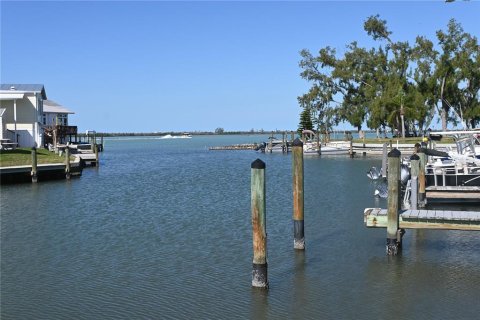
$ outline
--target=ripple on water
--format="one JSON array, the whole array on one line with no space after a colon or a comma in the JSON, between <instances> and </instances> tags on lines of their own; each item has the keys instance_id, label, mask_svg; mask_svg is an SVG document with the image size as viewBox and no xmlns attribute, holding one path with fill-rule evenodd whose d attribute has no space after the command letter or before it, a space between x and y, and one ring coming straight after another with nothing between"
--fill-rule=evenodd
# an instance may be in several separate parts
<instances>
[{"instance_id":1,"label":"ripple on water","mask_svg":"<svg viewBox=\"0 0 480 320\"><path fill-rule=\"evenodd\" d=\"M205 146L249 142L256 137L196 137L192 139L107 141L100 169L86 169L81 179L1 187L1 319L8 319L302 319L383 319L394 315L399 318L446 319L474 318L480 312L476 297L480 283L478 247L480 240L477 234L449 231L406 231L403 255L390 259L385 256L385 230L366 229L363 225L363 208L387 204L373 200L373 186L364 173L371 167L380 165L380 159L305 158L305 223L306 249L304 253L293 251L291 156L245 152L207 152ZM250 205L250 163L258 157L266 162L267 201L268 265L270 288L268 292L251 288L252 251Z\"/></svg>"}]
</instances>

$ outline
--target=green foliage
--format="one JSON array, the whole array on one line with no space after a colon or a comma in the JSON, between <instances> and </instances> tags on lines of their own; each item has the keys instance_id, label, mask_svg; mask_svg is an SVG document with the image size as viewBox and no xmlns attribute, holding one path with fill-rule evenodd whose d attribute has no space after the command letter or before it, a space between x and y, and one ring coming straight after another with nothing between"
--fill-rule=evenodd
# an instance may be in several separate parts
<instances>
[{"instance_id":1,"label":"green foliage","mask_svg":"<svg viewBox=\"0 0 480 320\"><path fill-rule=\"evenodd\" d=\"M313 130L313 126L311 117L310 110L307 108L306 108L301 112L300 117L300 121L298 129L298 133L300 133L304 130Z\"/></svg>"},{"instance_id":2,"label":"green foliage","mask_svg":"<svg viewBox=\"0 0 480 320\"><path fill-rule=\"evenodd\" d=\"M378 47L367 49L358 46L357 42L350 42L344 55L339 57L334 49L327 46L319 50L318 56L313 55L305 49L300 52L301 58L299 65L302 70L300 77L313 84L308 92L297 98L301 107L309 110L317 127L322 130L327 130L342 121L346 121L360 130L365 120L368 127L373 129L390 127L401 132L404 124L406 130L418 133L428 128L436 112L444 119L443 124L445 129L448 121L454 123L461 119L470 127L474 127L480 120L479 92L480 88L480 50L477 39L464 31L460 25L453 20L448 23L447 31L438 31L437 36L440 52L436 51L433 41L421 36L417 37L415 43L411 46L408 42L394 41L385 21L377 15L368 18L364 24L364 29L372 38L380 43Z\"/></svg>"}]
</instances>

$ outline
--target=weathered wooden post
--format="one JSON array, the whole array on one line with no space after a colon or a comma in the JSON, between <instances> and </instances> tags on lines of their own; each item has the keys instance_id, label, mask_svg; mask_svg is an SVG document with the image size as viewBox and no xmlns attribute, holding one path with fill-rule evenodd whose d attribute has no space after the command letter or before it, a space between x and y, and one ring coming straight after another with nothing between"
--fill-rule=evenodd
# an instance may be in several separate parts
<instances>
[{"instance_id":1,"label":"weathered wooden post","mask_svg":"<svg viewBox=\"0 0 480 320\"><path fill-rule=\"evenodd\" d=\"M294 249L305 250L304 227L304 178L303 155L303 144L301 140L297 138L293 143L292 161L293 167L293 211L294 233Z\"/></svg>"},{"instance_id":2,"label":"weathered wooden post","mask_svg":"<svg viewBox=\"0 0 480 320\"><path fill-rule=\"evenodd\" d=\"M58 150L57 149L57 127L55 124L53 131L53 146L55 150L56 154Z\"/></svg>"},{"instance_id":3,"label":"weathered wooden post","mask_svg":"<svg viewBox=\"0 0 480 320\"><path fill-rule=\"evenodd\" d=\"M95 148L96 140L95 140L93 135L92 134L91 141L91 151L94 152L95 150Z\"/></svg>"},{"instance_id":4,"label":"weathered wooden post","mask_svg":"<svg viewBox=\"0 0 480 320\"><path fill-rule=\"evenodd\" d=\"M382 162L382 166L381 171L382 177L387 177L387 143L384 143L383 146Z\"/></svg>"},{"instance_id":5,"label":"weathered wooden post","mask_svg":"<svg viewBox=\"0 0 480 320\"><path fill-rule=\"evenodd\" d=\"M316 137L317 153L321 154L320 153L320 137L319 130L317 130Z\"/></svg>"},{"instance_id":6,"label":"weathered wooden post","mask_svg":"<svg viewBox=\"0 0 480 320\"><path fill-rule=\"evenodd\" d=\"M31 171L32 183L37 183L38 179L37 174L37 157L36 148L34 147L33 146L31 150L32 160L32 169Z\"/></svg>"},{"instance_id":7,"label":"weathered wooden post","mask_svg":"<svg viewBox=\"0 0 480 320\"><path fill-rule=\"evenodd\" d=\"M70 158L70 148L67 146L65 149L65 166L66 164L65 170L66 178L68 181L71 177L71 173Z\"/></svg>"},{"instance_id":8,"label":"weathered wooden post","mask_svg":"<svg viewBox=\"0 0 480 320\"><path fill-rule=\"evenodd\" d=\"M261 159L257 159L251 163L251 208L252 222L253 244L253 258L252 281L252 287L268 288L267 265L267 243L266 222L265 171L265 164Z\"/></svg>"},{"instance_id":9,"label":"weathered wooden post","mask_svg":"<svg viewBox=\"0 0 480 320\"><path fill-rule=\"evenodd\" d=\"M421 207L425 207L426 203L426 179L425 174L426 156L423 150L421 148L418 153L419 161L419 171L418 175L419 189L418 198L419 206Z\"/></svg>"},{"instance_id":10,"label":"weathered wooden post","mask_svg":"<svg viewBox=\"0 0 480 320\"><path fill-rule=\"evenodd\" d=\"M353 140L350 140L349 143L349 152L350 158L354 158L353 145Z\"/></svg>"},{"instance_id":11,"label":"weathered wooden post","mask_svg":"<svg viewBox=\"0 0 480 320\"><path fill-rule=\"evenodd\" d=\"M102 133L101 138L101 146L102 146L101 150L103 153L104 147L104 137Z\"/></svg>"},{"instance_id":12,"label":"weathered wooden post","mask_svg":"<svg viewBox=\"0 0 480 320\"><path fill-rule=\"evenodd\" d=\"M96 167L99 167L99 157L98 146L95 142L94 146L94 150L95 154L96 164L95 162Z\"/></svg>"},{"instance_id":13,"label":"weathered wooden post","mask_svg":"<svg viewBox=\"0 0 480 320\"><path fill-rule=\"evenodd\" d=\"M420 167L419 166L419 162L420 158L417 154L413 154L410 158L411 162L411 183L410 204L410 208L414 210L418 210L418 179Z\"/></svg>"},{"instance_id":14,"label":"weathered wooden post","mask_svg":"<svg viewBox=\"0 0 480 320\"><path fill-rule=\"evenodd\" d=\"M386 251L387 255L397 255L399 247L401 247L401 231L399 228L399 221L400 177L400 158L401 152L395 148L388 153L388 193L387 224L387 240Z\"/></svg>"},{"instance_id":15,"label":"weathered wooden post","mask_svg":"<svg viewBox=\"0 0 480 320\"><path fill-rule=\"evenodd\" d=\"M292 145L295 138L295 134L294 131L291 131L291 141L290 141Z\"/></svg>"}]
</instances>

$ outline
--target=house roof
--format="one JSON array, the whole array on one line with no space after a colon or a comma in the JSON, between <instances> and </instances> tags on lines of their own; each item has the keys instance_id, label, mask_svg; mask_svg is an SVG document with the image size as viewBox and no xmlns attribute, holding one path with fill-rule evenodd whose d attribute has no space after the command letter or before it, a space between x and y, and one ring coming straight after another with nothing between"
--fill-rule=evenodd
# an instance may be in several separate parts
<instances>
[{"instance_id":1,"label":"house roof","mask_svg":"<svg viewBox=\"0 0 480 320\"><path fill-rule=\"evenodd\" d=\"M44 100L43 103L43 112L46 113L62 113L75 114L73 113L75 112L71 111L63 106L52 100Z\"/></svg>"},{"instance_id":2,"label":"house roof","mask_svg":"<svg viewBox=\"0 0 480 320\"><path fill-rule=\"evenodd\" d=\"M44 86L43 84L2 84L4 83L0 84L0 91L11 91L15 92L16 91L33 92L37 92L41 93L42 97L42 99L46 100L47 98ZM12 87L16 89L12 90Z\"/></svg>"}]
</instances>

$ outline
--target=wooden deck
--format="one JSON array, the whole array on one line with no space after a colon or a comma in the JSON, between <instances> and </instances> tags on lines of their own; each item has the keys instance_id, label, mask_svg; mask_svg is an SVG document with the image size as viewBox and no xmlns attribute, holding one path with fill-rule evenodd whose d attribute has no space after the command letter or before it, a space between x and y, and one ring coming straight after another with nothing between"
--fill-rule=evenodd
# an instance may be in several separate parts
<instances>
[{"instance_id":1,"label":"wooden deck","mask_svg":"<svg viewBox=\"0 0 480 320\"><path fill-rule=\"evenodd\" d=\"M406 229L432 229L455 230L459 230L480 231L480 211L459 211L437 210L405 210L400 211L399 220L399 228ZM364 222L367 227L387 228L387 209L373 208L368 208L364 210Z\"/></svg>"},{"instance_id":2,"label":"wooden deck","mask_svg":"<svg viewBox=\"0 0 480 320\"><path fill-rule=\"evenodd\" d=\"M438 199L439 200L445 199L467 201L471 201L480 202L480 187L476 186L430 186L426 188L426 195L427 199L434 200Z\"/></svg>"}]
</instances>

